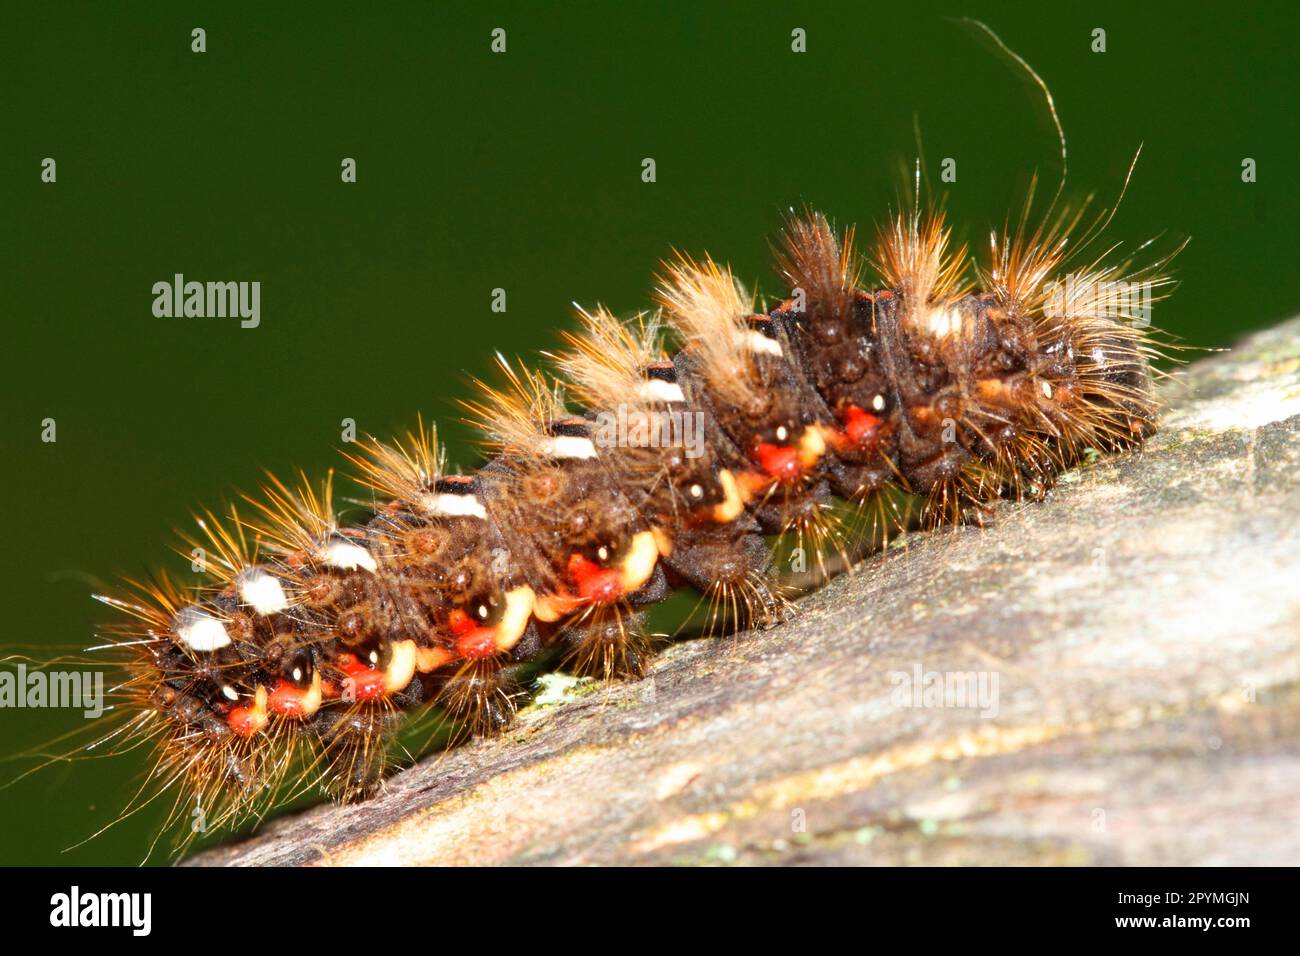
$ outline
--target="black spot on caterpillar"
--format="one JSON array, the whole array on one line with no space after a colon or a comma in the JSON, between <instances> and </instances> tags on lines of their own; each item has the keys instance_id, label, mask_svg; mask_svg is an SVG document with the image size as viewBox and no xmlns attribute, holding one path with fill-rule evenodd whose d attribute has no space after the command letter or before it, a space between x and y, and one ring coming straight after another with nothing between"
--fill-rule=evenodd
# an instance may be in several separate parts
<instances>
[{"instance_id":1,"label":"black spot on caterpillar","mask_svg":"<svg viewBox=\"0 0 1300 956\"><path fill-rule=\"evenodd\" d=\"M347 457L375 503L363 524L341 523L331 481L272 482L240 512L205 516L189 546L208 554L206 585L183 588L164 575L104 601L126 614L108 635L123 667L119 725L102 737L105 747L153 746L152 776L128 810L171 799L171 823L188 823L197 808L208 831L259 818L286 792L317 789L345 801L365 798L389 773L397 731L411 715L445 711L470 732L488 733L509 724L522 692L515 679L522 666L557 652L568 670L608 680L640 678L653 656L644 610L682 586L705 594L711 628L734 630L777 623L790 607L767 537L784 534L807 546L823 575L855 553L860 535L840 517L842 505L890 519L893 494L915 495L926 525L982 520L994 500L1041 498L1059 474L1094 452L1120 452L1140 445L1157 424L1152 378L1153 333L1121 290L1165 290L1167 258L1141 266L1087 257L1108 218L1083 226L1083 210L1053 214L995 233L988 256L973 266L937 211L922 211L918 202L886 223L864 260L853 237L816 212L792 215L777 246L777 269L789 296L762 311L724 264L680 255L663 264L657 310L625 323L601 308L583 312L544 372L501 361L503 380L464 404L493 449L478 471L449 474L434 430L422 424L398 442L369 439ZM182 824L181 844L196 831Z\"/></svg>"}]
</instances>

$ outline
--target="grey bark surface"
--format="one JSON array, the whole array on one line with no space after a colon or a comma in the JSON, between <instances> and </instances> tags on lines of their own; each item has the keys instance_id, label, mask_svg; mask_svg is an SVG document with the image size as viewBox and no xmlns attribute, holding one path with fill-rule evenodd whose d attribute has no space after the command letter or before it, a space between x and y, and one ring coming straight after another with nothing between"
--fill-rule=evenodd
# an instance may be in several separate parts
<instances>
[{"instance_id":1,"label":"grey bark surface","mask_svg":"<svg viewBox=\"0 0 1300 956\"><path fill-rule=\"evenodd\" d=\"M198 855L192 864L1296 864L1300 861L1300 322L1296 319L1183 369L1165 388L1161 431L1142 453L1102 460L1068 474L1045 502L1000 505L991 526L915 535L803 600L793 621L768 631L681 643L664 652L649 678L526 710L507 735L447 751L395 776L377 798L354 806L323 806L272 822L252 838ZM955 699L902 698L901 684L920 674L983 676L993 707Z\"/></svg>"}]
</instances>

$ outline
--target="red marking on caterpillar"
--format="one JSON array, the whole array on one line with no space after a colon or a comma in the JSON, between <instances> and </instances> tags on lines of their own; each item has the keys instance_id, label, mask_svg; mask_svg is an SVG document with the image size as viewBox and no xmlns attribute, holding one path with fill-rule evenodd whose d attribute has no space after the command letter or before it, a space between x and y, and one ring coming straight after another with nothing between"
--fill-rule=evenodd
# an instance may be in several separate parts
<instances>
[{"instance_id":1,"label":"red marking on caterpillar","mask_svg":"<svg viewBox=\"0 0 1300 956\"><path fill-rule=\"evenodd\" d=\"M316 687L314 699L312 690L297 687L285 679L280 679L268 696L267 707L270 713L283 716L304 717L314 712L319 706L320 687Z\"/></svg>"},{"instance_id":2,"label":"red marking on caterpillar","mask_svg":"<svg viewBox=\"0 0 1300 956\"><path fill-rule=\"evenodd\" d=\"M266 726L267 718L265 711L252 707L245 706L231 709L227 717L227 722L234 733L242 737L250 737L258 733Z\"/></svg>"},{"instance_id":3,"label":"red marking on caterpillar","mask_svg":"<svg viewBox=\"0 0 1300 956\"><path fill-rule=\"evenodd\" d=\"M605 569L580 554L572 554L568 563L568 575L577 585L579 603L609 604L623 597L621 579L618 571Z\"/></svg>"},{"instance_id":4,"label":"red marking on caterpillar","mask_svg":"<svg viewBox=\"0 0 1300 956\"><path fill-rule=\"evenodd\" d=\"M763 469L766 475L778 481L793 481L801 476L803 469L798 450L788 446L779 446L764 442L759 444L755 451L755 457Z\"/></svg>"},{"instance_id":5,"label":"red marking on caterpillar","mask_svg":"<svg viewBox=\"0 0 1300 956\"><path fill-rule=\"evenodd\" d=\"M496 654L498 650L494 628L477 625L464 610L456 609L449 616L449 625L452 633L455 637L455 649L461 657L468 659L479 659L488 658Z\"/></svg>"},{"instance_id":6,"label":"red marking on caterpillar","mask_svg":"<svg viewBox=\"0 0 1300 956\"><path fill-rule=\"evenodd\" d=\"M844 424L844 434L851 445L866 447L873 440L882 423L882 419L877 416L867 412L855 405L849 405L842 412L840 417Z\"/></svg>"}]
</instances>

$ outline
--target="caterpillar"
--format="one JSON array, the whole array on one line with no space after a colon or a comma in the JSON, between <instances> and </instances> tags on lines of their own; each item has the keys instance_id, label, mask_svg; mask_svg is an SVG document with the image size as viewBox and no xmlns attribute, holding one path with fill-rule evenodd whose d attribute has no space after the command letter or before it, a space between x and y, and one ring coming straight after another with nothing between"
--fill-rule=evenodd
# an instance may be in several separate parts
<instances>
[{"instance_id":1,"label":"caterpillar","mask_svg":"<svg viewBox=\"0 0 1300 956\"><path fill-rule=\"evenodd\" d=\"M107 648L121 659L121 724L103 738L110 747L152 746L153 771L131 807L171 798L171 824L201 807L208 831L261 818L283 794L315 789L341 800L362 800L381 784L394 762L394 740L409 715L444 713L471 734L507 727L522 695L519 669L556 653L567 670L608 681L641 677L655 652L645 611L677 588L694 588L709 602L709 627L736 630L779 623L791 606L768 539L779 534L844 558L864 536L842 513L884 515L892 527L905 521L889 496L911 495L926 526L985 520L991 502L1042 498L1059 475L1091 455L1137 448L1156 428L1153 331L1096 290L1136 281L1163 290L1167 257L1143 267L1092 259L1063 284L1055 280L1109 219L1080 230L1083 212L1063 213L1032 229L1027 217L991 235L988 257L972 267L966 248L954 248L942 210L922 211L918 201L879 231L870 256L859 256L853 228L838 230L819 212L792 213L776 246L776 268L790 294L764 311L726 265L680 253L663 263L653 310L623 322L604 308L584 309L543 371L498 358L502 377L462 405L489 445L481 467L464 473L450 469L434 428L423 424L391 443L368 438L344 452L368 498L369 519L348 525L335 510L333 472L321 483L276 480L226 514L204 513L183 546L207 555L204 583L184 588L166 574L100 600L125 614L107 632Z\"/></svg>"},{"instance_id":2,"label":"caterpillar","mask_svg":"<svg viewBox=\"0 0 1300 956\"><path fill-rule=\"evenodd\" d=\"M970 20L1040 86L1061 142L1062 184L1043 216L1033 216L1034 186L1017 221L992 232L982 257L955 243L941 206L922 209L919 161L913 197L877 231L868 253L819 211L790 212L774 250L782 300L762 305L723 263L678 252L661 265L653 308L623 321L603 307L577 308L577 324L539 370L497 355L500 377L460 404L486 443L480 467L458 472L424 420L396 441L367 438L344 450L367 511L361 521L345 521L335 499L334 476L269 482L225 513L203 512L178 551L201 556L199 584L184 585L165 572L96 598L120 613L99 647L119 667L113 725L83 750L98 753L150 748L151 772L116 820L163 802L178 854L200 834L252 823L296 795L315 791L342 801L363 800L381 786L402 753L401 733L426 717L446 717L458 735L489 734L507 728L526 693L526 674L546 663L606 682L643 677L661 640L646 622L649 609L683 588L701 594L705 633L774 626L795 611L792 595L860 562L898 530L988 521L995 501L1043 499L1061 473L1094 456L1138 448L1158 425L1153 360L1162 354L1146 311L1173 286L1167 267L1180 248L1138 264L1150 243L1119 259L1114 244L1091 255L1115 210L1085 222L1089 204L1056 210L1065 179L1066 141L1050 94L1037 74L983 24ZM782 574L773 544L813 558L811 573Z\"/></svg>"}]
</instances>

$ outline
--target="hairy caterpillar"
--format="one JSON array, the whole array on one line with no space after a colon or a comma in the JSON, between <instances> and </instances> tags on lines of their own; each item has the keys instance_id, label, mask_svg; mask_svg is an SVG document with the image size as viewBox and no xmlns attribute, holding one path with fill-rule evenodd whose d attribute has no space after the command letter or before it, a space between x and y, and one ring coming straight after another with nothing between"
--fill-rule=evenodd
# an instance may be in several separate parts
<instances>
[{"instance_id":1,"label":"hairy caterpillar","mask_svg":"<svg viewBox=\"0 0 1300 956\"><path fill-rule=\"evenodd\" d=\"M125 812L167 800L175 823L202 809L207 831L261 817L283 794L318 789L346 801L365 797L389 772L397 732L412 716L445 711L470 731L489 732L507 725L522 693L517 670L554 653L569 670L607 680L640 677L654 653L644 611L679 586L705 594L709 627L767 626L780 620L790 607L768 538L780 534L813 552L818 577L848 563L872 537L843 520L844 507L901 525L893 504L900 492L916 496L925 524L978 520L994 500L1042 497L1058 474L1090 454L1136 447L1155 429L1151 330L1105 291L1122 282L1163 290L1165 258L1142 267L1085 254L1109 219L1083 226L1083 210L1051 216L998 231L974 269L937 211L922 212L919 202L886 223L866 258L819 213L792 216L777 247L777 269L789 297L762 309L723 264L680 255L663 265L656 310L624 323L604 309L585 310L544 373L501 362L505 380L465 404L493 449L479 469L463 475L449 470L433 429L421 425L399 442L367 440L346 455L372 502L370 518L354 525L339 520L332 480L271 481L262 495L226 515L205 514L187 546L207 554L205 583L184 588L165 575L104 601L126 615L106 635L127 676L119 683L121 723L98 740L99 749L153 747L152 775Z\"/></svg>"},{"instance_id":2,"label":"hairy caterpillar","mask_svg":"<svg viewBox=\"0 0 1300 956\"><path fill-rule=\"evenodd\" d=\"M209 829L260 816L284 790L317 787L343 800L361 799L383 780L403 715L438 708L479 732L507 725L520 692L511 677L516 667L558 647L569 670L609 679L641 676L652 652L643 610L682 584L703 592L729 627L773 624L787 608L766 535L794 533L821 550L853 544L831 508L836 499L870 512L898 488L920 497L929 524L976 518L993 499L1042 497L1057 475L1093 451L1137 447L1155 428L1150 332L1089 293L1119 280L1165 286L1160 268L1088 263L1063 292L1049 281L1061 272L1080 214L993 235L990 256L968 281L966 250L952 251L943 217L916 207L882 229L869 262L881 281L864 290L852 229L839 234L818 212L790 217L776 260L792 295L764 313L724 265L680 255L665 264L657 292L660 311L623 323L604 309L579 312L580 328L551 359L556 373L521 370L502 359L503 385L486 386L464 407L486 434L493 451L472 474L449 473L433 430L422 425L398 443L366 440L347 456L375 500L371 519L355 526L338 523L331 482L271 483L239 513L203 516L191 545L209 554L207 585L185 590L164 576L128 595L100 599L128 615L110 634L127 670L125 722L106 738L123 746L153 743L156 766L141 803L174 793L173 819L202 806Z\"/></svg>"}]
</instances>

